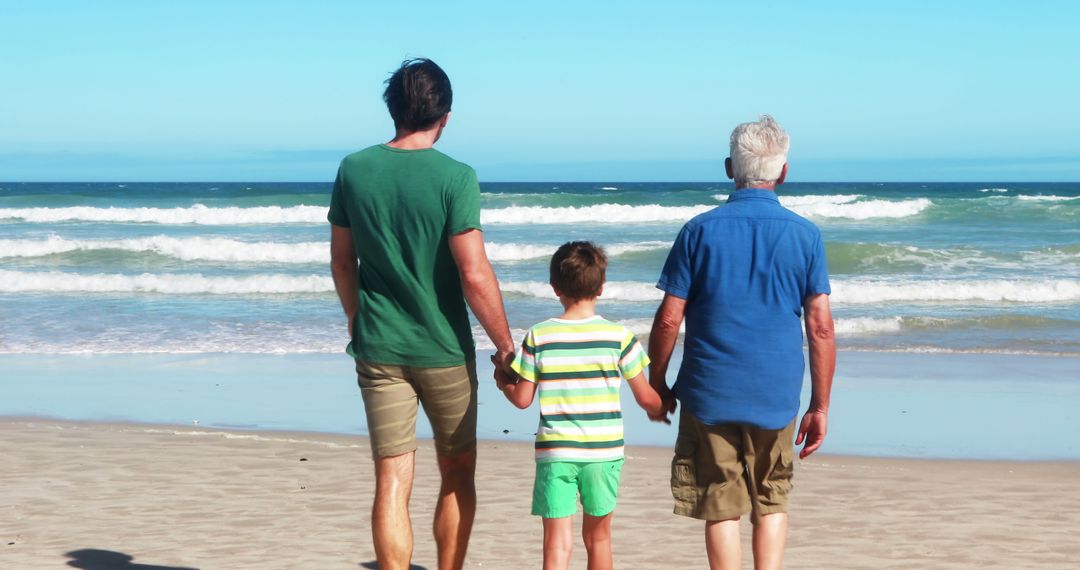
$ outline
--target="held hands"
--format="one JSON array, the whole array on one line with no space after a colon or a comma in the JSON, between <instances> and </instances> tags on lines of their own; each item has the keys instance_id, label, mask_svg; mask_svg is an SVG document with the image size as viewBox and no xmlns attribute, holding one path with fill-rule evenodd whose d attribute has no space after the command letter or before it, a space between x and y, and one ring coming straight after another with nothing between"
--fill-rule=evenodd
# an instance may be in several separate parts
<instances>
[{"instance_id":1,"label":"held hands","mask_svg":"<svg viewBox=\"0 0 1080 570\"><path fill-rule=\"evenodd\" d=\"M491 356L491 361L494 366L494 379L498 388L502 390L508 385L517 383L517 377L513 372L510 365L513 361L515 356L513 351L504 351L500 350Z\"/></svg>"},{"instance_id":2,"label":"held hands","mask_svg":"<svg viewBox=\"0 0 1080 570\"><path fill-rule=\"evenodd\" d=\"M795 444L800 445L805 441L805 445L799 455L800 459L804 459L816 451L822 444L825 438L827 430L827 411L817 410L808 410L802 419L799 429Z\"/></svg>"},{"instance_id":3,"label":"held hands","mask_svg":"<svg viewBox=\"0 0 1080 570\"><path fill-rule=\"evenodd\" d=\"M677 402L675 397L666 384L665 382L651 384L657 392L661 399L660 409L654 414L648 414L649 419L654 422L671 425L670 415L671 417L677 409Z\"/></svg>"}]
</instances>

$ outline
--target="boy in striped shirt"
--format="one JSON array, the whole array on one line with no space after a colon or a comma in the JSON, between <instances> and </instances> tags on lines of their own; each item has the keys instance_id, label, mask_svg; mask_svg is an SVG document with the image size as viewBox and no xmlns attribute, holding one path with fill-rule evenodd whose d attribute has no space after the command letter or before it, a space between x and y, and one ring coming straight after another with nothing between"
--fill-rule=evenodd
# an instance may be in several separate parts
<instances>
[{"instance_id":1,"label":"boy in striped shirt","mask_svg":"<svg viewBox=\"0 0 1080 570\"><path fill-rule=\"evenodd\" d=\"M536 475L533 493L532 513L544 519L544 570L568 568L572 543L572 517L580 494L584 515L582 534L591 569L612 568L611 522L623 460L623 428L619 394L622 378L626 378L638 404L651 415L661 414L662 401L643 374L650 360L635 336L621 325L606 320L595 314L595 305L605 283L606 257L602 249L589 242L569 242L559 248L550 262L550 282L564 309L564 314L532 326L511 366L517 377L515 382L499 382L499 386L510 402L522 409L529 407L539 391L540 419L536 440Z\"/></svg>"}]
</instances>

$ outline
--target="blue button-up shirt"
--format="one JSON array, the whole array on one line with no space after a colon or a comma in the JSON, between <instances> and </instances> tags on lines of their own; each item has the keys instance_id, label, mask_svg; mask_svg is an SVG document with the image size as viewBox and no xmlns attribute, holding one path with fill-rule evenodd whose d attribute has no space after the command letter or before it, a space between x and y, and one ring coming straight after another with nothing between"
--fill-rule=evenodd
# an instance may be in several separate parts
<instances>
[{"instance_id":1,"label":"blue button-up shirt","mask_svg":"<svg viewBox=\"0 0 1080 570\"><path fill-rule=\"evenodd\" d=\"M670 252L657 287L687 301L684 356L673 391L687 411L706 424L739 423L780 430L797 416L804 369L801 316L804 299L810 295L830 292L823 239L817 226L781 206L774 192L762 189L735 190L725 205L695 217L682 228Z\"/></svg>"}]
</instances>

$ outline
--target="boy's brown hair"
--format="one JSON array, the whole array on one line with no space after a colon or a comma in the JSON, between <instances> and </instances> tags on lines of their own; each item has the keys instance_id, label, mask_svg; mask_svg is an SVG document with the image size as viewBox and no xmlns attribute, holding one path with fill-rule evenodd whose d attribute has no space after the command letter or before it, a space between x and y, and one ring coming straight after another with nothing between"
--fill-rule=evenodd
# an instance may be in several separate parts
<instances>
[{"instance_id":1,"label":"boy's brown hair","mask_svg":"<svg viewBox=\"0 0 1080 570\"><path fill-rule=\"evenodd\" d=\"M607 261L605 251L600 247L588 241L573 241L561 245L550 260L550 283L561 295L576 300L598 297L605 282Z\"/></svg>"}]
</instances>

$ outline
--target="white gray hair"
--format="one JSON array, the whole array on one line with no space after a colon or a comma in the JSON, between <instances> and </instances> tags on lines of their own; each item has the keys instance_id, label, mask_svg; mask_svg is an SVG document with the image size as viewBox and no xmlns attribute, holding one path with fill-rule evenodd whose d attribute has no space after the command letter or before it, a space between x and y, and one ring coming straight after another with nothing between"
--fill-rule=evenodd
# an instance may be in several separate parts
<instances>
[{"instance_id":1,"label":"white gray hair","mask_svg":"<svg viewBox=\"0 0 1080 570\"><path fill-rule=\"evenodd\" d=\"M762 115L759 121L740 124L733 131L730 138L730 155L732 172L737 185L749 185L774 182L780 177L783 166L786 162L790 143L789 137L780 125L769 115Z\"/></svg>"}]
</instances>

